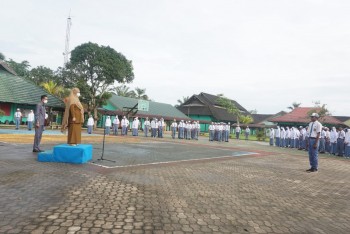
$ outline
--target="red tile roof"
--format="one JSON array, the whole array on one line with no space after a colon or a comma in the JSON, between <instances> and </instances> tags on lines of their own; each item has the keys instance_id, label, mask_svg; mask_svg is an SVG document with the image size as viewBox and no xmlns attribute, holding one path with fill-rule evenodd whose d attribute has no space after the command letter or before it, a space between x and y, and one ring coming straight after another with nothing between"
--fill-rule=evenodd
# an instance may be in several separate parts
<instances>
[{"instance_id":1,"label":"red tile roof","mask_svg":"<svg viewBox=\"0 0 350 234\"><path fill-rule=\"evenodd\" d=\"M309 113L314 110L316 112L320 110L319 108L309 107L299 107L297 108L296 108L290 112L284 115L269 119L272 122L277 122L304 123L308 123L310 122L310 118ZM339 125L343 125L345 124L332 116L327 116L320 118L319 121L324 124Z\"/></svg>"}]
</instances>

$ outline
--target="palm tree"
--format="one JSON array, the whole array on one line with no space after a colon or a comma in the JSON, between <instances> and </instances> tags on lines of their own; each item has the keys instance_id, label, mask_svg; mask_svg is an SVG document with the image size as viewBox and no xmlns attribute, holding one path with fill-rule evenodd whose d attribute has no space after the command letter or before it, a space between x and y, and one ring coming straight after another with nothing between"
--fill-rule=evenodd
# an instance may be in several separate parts
<instances>
[{"instance_id":1,"label":"palm tree","mask_svg":"<svg viewBox=\"0 0 350 234\"><path fill-rule=\"evenodd\" d=\"M295 110L294 109L299 107L301 104L301 103L294 102L293 101L292 106L291 106L286 107L291 110Z\"/></svg>"},{"instance_id":2,"label":"palm tree","mask_svg":"<svg viewBox=\"0 0 350 234\"><path fill-rule=\"evenodd\" d=\"M135 94L135 98L145 100L149 100L149 98L146 94L146 89L144 89L136 87L134 92Z\"/></svg>"},{"instance_id":3,"label":"palm tree","mask_svg":"<svg viewBox=\"0 0 350 234\"><path fill-rule=\"evenodd\" d=\"M252 117L248 115L241 115L239 119L240 119L240 123L245 124L249 124L253 122L254 121Z\"/></svg>"},{"instance_id":4,"label":"palm tree","mask_svg":"<svg viewBox=\"0 0 350 234\"><path fill-rule=\"evenodd\" d=\"M136 96L134 91L130 90L130 88L125 85L119 85L121 86L117 86L114 88L114 92L119 96L126 97L130 97L134 98Z\"/></svg>"},{"instance_id":5,"label":"palm tree","mask_svg":"<svg viewBox=\"0 0 350 234\"><path fill-rule=\"evenodd\" d=\"M42 87L49 93L53 95L58 97L62 97L65 93L65 91L64 87L59 85L53 81L51 79L50 81L42 83L41 82L41 87Z\"/></svg>"},{"instance_id":6,"label":"palm tree","mask_svg":"<svg viewBox=\"0 0 350 234\"><path fill-rule=\"evenodd\" d=\"M179 107L180 106L189 100L190 97L188 95L187 97L183 96L181 101L181 99L179 99L177 100L178 104L175 105L175 107Z\"/></svg>"}]
</instances>

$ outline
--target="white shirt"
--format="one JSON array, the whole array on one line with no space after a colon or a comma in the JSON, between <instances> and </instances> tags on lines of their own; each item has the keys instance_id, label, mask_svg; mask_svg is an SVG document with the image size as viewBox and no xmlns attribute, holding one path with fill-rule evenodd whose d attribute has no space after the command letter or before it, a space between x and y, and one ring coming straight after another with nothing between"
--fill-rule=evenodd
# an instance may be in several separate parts
<instances>
[{"instance_id":1,"label":"white shirt","mask_svg":"<svg viewBox=\"0 0 350 234\"><path fill-rule=\"evenodd\" d=\"M317 121L311 122L309 123L309 127L308 129L309 133L309 137L314 138L316 138L318 133L321 133L322 128L322 124L316 120Z\"/></svg>"},{"instance_id":2,"label":"white shirt","mask_svg":"<svg viewBox=\"0 0 350 234\"><path fill-rule=\"evenodd\" d=\"M151 128L156 128L157 126L156 125L156 121L152 120L151 123Z\"/></svg>"},{"instance_id":3,"label":"white shirt","mask_svg":"<svg viewBox=\"0 0 350 234\"><path fill-rule=\"evenodd\" d=\"M275 129L270 129L270 138L274 138L275 133L274 130Z\"/></svg>"},{"instance_id":4,"label":"white shirt","mask_svg":"<svg viewBox=\"0 0 350 234\"><path fill-rule=\"evenodd\" d=\"M111 127L111 119L109 118L107 118L105 122L105 127Z\"/></svg>"},{"instance_id":5,"label":"white shirt","mask_svg":"<svg viewBox=\"0 0 350 234\"><path fill-rule=\"evenodd\" d=\"M350 129L348 129L348 130L345 134L345 141L344 141L346 145L347 143L347 146L350 146Z\"/></svg>"},{"instance_id":6,"label":"white shirt","mask_svg":"<svg viewBox=\"0 0 350 234\"><path fill-rule=\"evenodd\" d=\"M144 123L145 128L146 126L149 127L150 125L150 121L148 120L147 119Z\"/></svg>"},{"instance_id":7,"label":"white shirt","mask_svg":"<svg viewBox=\"0 0 350 234\"><path fill-rule=\"evenodd\" d=\"M120 122L118 118L116 118L118 117L114 118L113 123L113 125L119 125Z\"/></svg>"},{"instance_id":8,"label":"white shirt","mask_svg":"<svg viewBox=\"0 0 350 234\"><path fill-rule=\"evenodd\" d=\"M275 132L275 134L276 138L280 138L280 132L281 134L280 129L281 128L277 128Z\"/></svg>"},{"instance_id":9,"label":"white shirt","mask_svg":"<svg viewBox=\"0 0 350 234\"><path fill-rule=\"evenodd\" d=\"M215 126L211 124L210 126L209 124L209 129L210 131L214 131L215 130Z\"/></svg>"},{"instance_id":10,"label":"white shirt","mask_svg":"<svg viewBox=\"0 0 350 234\"><path fill-rule=\"evenodd\" d=\"M174 121L171 125L172 128L177 128L177 123L175 122Z\"/></svg>"},{"instance_id":11,"label":"white shirt","mask_svg":"<svg viewBox=\"0 0 350 234\"><path fill-rule=\"evenodd\" d=\"M342 130L338 132L338 138L344 139L345 138L345 134L344 130Z\"/></svg>"},{"instance_id":12,"label":"white shirt","mask_svg":"<svg viewBox=\"0 0 350 234\"><path fill-rule=\"evenodd\" d=\"M238 125L235 129L235 132L240 132L241 130L241 129Z\"/></svg>"},{"instance_id":13,"label":"white shirt","mask_svg":"<svg viewBox=\"0 0 350 234\"><path fill-rule=\"evenodd\" d=\"M94 125L94 121L93 117L89 117L88 120L87 125L89 126L93 126Z\"/></svg>"},{"instance_id":14,"label":"white shirt","mask_svg":"<svg viewBox=\"0 0 350 234\"><path fill-rule=\"evenodd\" d=\"M126 119L122 119L121 124L122 126L127 127L129 123L130 122Z\"/></svg>"},{"instance_id":15,"label":"white shirt","mask_svg":"<svg viewBox=\"0 0 350 234\"><path fill-rule=\"evenodd\" d=\"M21 112L17 111L16 111L14 115L16 119L17 118L23 117L22 116Z\"/></svg>"},{"instance_id":16,"label":"white shirt","mask_svg":"<svg viewBox=\"0 0 350 234\"><path fill-rule=\"evenodd\" d=\"M336 143L337 142L338 134L335 129L332 129L331 133L330 131L330 142L332 143Z\"/></svg>"},{"instance_id":17,"label":"white shirt","mask_svg":"<svg viewBox=\"0 0 350 234\"><path fill-rule=\"evenodd\" d=\"M139 120L138 119L134 119L134 121L132 123L132 128L134 129L138 129L139 125Z\"/></svg>"},{"instance_id":18,"label":"white shirt","mask_svg":"<svg viewBox=\"0 0 350 234\"><path fill-rule=\"evenodd\" d=\"M29 122L33 122L34 120L34 114L35 113L31 112L28 114L27 121Z\"/></svg>"}]
</instances>

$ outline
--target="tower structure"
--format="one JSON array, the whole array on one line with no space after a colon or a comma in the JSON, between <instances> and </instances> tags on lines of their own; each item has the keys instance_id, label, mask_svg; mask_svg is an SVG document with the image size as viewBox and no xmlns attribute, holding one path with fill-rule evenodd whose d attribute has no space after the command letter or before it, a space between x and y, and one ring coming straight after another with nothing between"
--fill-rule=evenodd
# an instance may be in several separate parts
<instances>
[{"instance_id":1,"label":"tower structure","mask_svg":"<svg viewBox=\"0 0 350 234\"><path fill-rule=\"evenodd\" d=\"M69 16L67 19L66 33L65 46L65 50L63 54L64 56L64 66L67 62L68 64L69 59L69 55L70 53L69 49L70 37L70 31L72 23L71 20L70 13Z\"/></svg>"}]
</instances>

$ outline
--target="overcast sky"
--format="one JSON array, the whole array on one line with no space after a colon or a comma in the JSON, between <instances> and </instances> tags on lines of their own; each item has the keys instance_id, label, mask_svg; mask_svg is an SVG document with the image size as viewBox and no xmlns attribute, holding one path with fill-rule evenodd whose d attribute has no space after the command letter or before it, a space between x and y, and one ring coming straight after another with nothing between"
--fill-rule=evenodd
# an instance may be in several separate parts
<instances>
[{"instance_id":1,"label":"overcast sky","mask_svg":"<svg viewBox=\"0 0 350 234\"><path fill-rule=\"evenodd\" d=\"M273 114L283 110L294 102L300 102L304 106L313 106L313 100L327 105L333 115L350 115L350 0L288 0L102 0L98 1L56 0L13 0L1 2L1 13L0 52L16 61L28 60L33 67L41 65L49 67L54 70L63 65L63 53L65 48L66 20L71 10L72 22L70 48L74 49L77 45L90 41L101 45L110 46L133 61L135 77L134 82L129 86L146 88L146 93L155 101L173 104L183 97L206 92L215 95L221 93L230 98L235 100L248 110L256 109L260 114Z\"/></svg>"}]
</instances>

